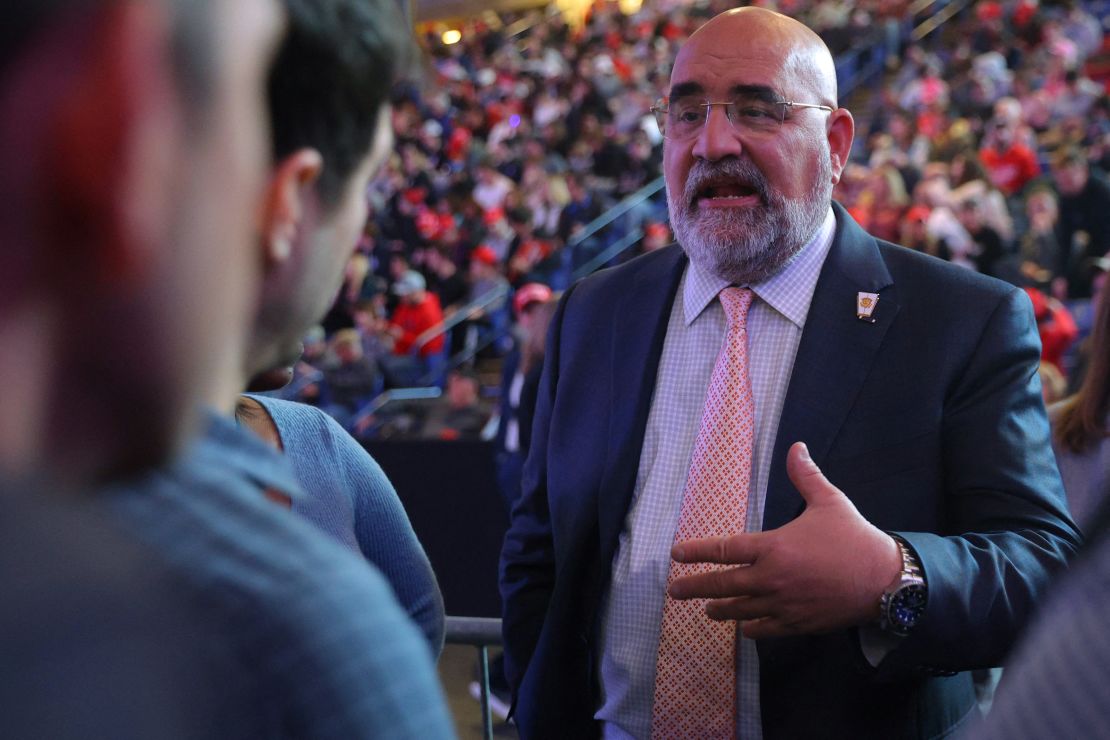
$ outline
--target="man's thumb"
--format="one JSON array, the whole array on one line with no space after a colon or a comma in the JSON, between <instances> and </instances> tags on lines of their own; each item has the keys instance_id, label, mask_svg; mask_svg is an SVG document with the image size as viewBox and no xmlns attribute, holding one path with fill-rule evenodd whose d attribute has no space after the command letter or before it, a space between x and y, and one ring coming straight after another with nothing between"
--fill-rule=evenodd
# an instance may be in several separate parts
<instances>
[{"instance_id":1,"label":"man's thumb","mask_svg":"<svg viewBox=\"0 0 1110 740\"><path fill-rule=\"evenodd\" d=\"M806 445L802 442L796 442L789 448L787 460L787 472L791 481L805 500L808 506L823 502L842 492L830 483L810 456Z\"/></svg>"}]
</instances>

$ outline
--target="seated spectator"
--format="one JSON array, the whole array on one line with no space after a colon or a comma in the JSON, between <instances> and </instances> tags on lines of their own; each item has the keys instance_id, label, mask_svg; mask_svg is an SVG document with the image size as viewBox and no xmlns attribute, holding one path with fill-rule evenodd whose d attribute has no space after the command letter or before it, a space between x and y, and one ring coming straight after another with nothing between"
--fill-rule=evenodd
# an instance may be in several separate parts
<instances>
[{"instance_id":1,"label":"seated spectator","mask_svg":"<svg viewBox=\"0 0 1110 740\"><path fill-rule=\"evenodd\" d=\"M419 435L426 439L451 440L478 440L489 418L489 411L482 403L479 396L479 381L477 375L468 370L453 370L448 374L446 394L428 409Z\"/></svg>"},{"instance_id":2,"label":"seated spectator","mask_svg":"<svg viewBox=\"0 0 1110 740\"><path fill-rule=\"evenodd\" d=\"M1107 254L1110 248L1110 185L1102 175L1092 171L1084 153L1080 149L1070 148L1055 154L1052 163L1052 174L1059 196L1061 263L1059 274L1066 278L1068 298L1085 298L1091 296L1091 281L1088 267L1092 261Z\"/></svg>"},{"instance_id":3,"label":"seated spectator","mask_svg":"<svg viewBox=\"0 0 1110 740\"><path fill-rule=\"evenodd\" d=\"M1018 123L1008 118L996 117L988 123L989 129L979 153L983 165L993 184L1007 197L1019 194L1028 183L1040 175L1040 169L1035 152L1017 140L1016 133Z\"/></svg>"},{"instance_id":4,"label":"seated spectator","mask_svg":"<svg viewBox=\"0 0 1110 740\"><path fill-rule=\"evenodd\" d=\"M365 298L353 306L353 318L356 329L361 339L364 356L377 366L383 358L391 355L394 341L389 331L389 324L385 311L385 292L379 292L369 298Z\"/></svg>"},{"instance_id":5,"label":"seated spectator","mask_svg":"<svg viewBox=\"0 0 1110 740\"><path fill-rule=\"evenodd\" d=\"M407 386L418 383L429 373L434 373L445 347L445 336L441 333L428 340L429 332L443 322L443 313L437 296L427 290L424 276L413 270L409 270L393 285L393 293L401 299L390 320L388 330L394 340L392 356L381 359L386 383L392 387Z\"/></svg>"},{"instance_id":6,"label":"seated spectator","mask_svg":"<svg viewBox=\"0 0 1110 740\"><path fill-rule=\"evenodd\" d=\"M469 354L488 346L489 342L505 332L508 324L507 303L510 286L502 272L501 264L492 248L485 244L481 244L470 253L468 303L493 298L490 302L471 311L468 317L467 328L465 335L464 348Z\"/></svg>"},{"instance_id":7,"label":"seated spectator","mask_svg":"<svg viewBox=\"0 0 1110 740\"><path fill-rule=\"evenodd\" d=\"M908 248L942 259L947 260L949 256L948 250L943 241L934 239L928 231L927 223L931 211L928 206L919 204L911 207L907 210L900 228L898 243Z\"/></svg>"},{"instance_id":8,"label":"seated spectator","mask_svg":"<svg viewBox=\"0 0 1110 740\"><path fill-rule=\"evenodd\" d=\"M414 352L420 357L426 357L443 349L444 337L438 336L418 346L417 341L425 332L442 322L443 316L438 297L434 294L427 291L425 279L419 272L409 270L394 284L393 291L402 301L390 320L390 332L395 339L393 353L399 356L407 355Z\"/></svg>"},{"instance_id":9,"label":"seated spectator","mask_svg":"<svg viewBox=\"0 0 1110 740\"><path fill-rule=\"evenodd\" d=\"M949 168L949 178L953 185L951 194L954 202L958 204L970 199L978 200L980 213L984 223L992 228L1002 239L1004 243L1011 243L1014 237L1014 228L1013 221L1006 198L992 182L976 152L971 149L964 149L953 156Z\"/></svg>"},{"instance_id":10,"label":"seated spectator","mask_svg":"<svg viewBox=\"0 0 1110 740\"><path fill-rule=\"evenodd\" d=\"M381 390L382 380L376 363L364 354L362 338L356 329L345 329L336 333L332 340L333 362L325 367L323 371L326 403L325 410L345 425L359 408Z\"/></svg>"},{"instance_id":11,"label":"seated spectator","mask_svg":"<svg viewBox=\"0 0 1110 740\"><path fill-rule=\"evenodd\" d=\"M940 256L956 264L974 269L975 265L972 256L974 242L953 211L953 203L947 175L943 173L931 173L920 182L914 194L914 204L926 206L928 210L928 215L925 223L926 241L930 246L929 253Z\"/></svg>"},{"instance_id":12,"label":"seated spectator","mask_svg":"<svg viewBox=\"0 0 1110 740\"><path fill-rule=\"evenodd\" d=\"M552 254L553 246L549 240L538 237L532 224L525 221L516 226L517 236L510 248L507 279L510 284L517 286L523 285L526 281L537 279L537 272L545 260Z\"/></svg>"},{"instance_id":13,"label":"seated spectator","mask_svg":"<svg viewBox=\"0 0 1110 740\"><path fill-rule=\"evenodd\" d=\"M438 296L445 315L449 315L463 305L467 298L469 287L466 279L459 270L450 254L443 248L432 248L425 251L425 265L429 273L427 277L429 289Z\"/></svg>"},{"instance_id":14,"label":"seated spectator","mask_svg":"<svg viewBox=\"0 0 1110 740\"><path fill-rule=\"evenodd\" d=\"M969 198L958 206L957 217L974 242L972 259L978 271L988 275L998 276L997 265L1008 255L1002 239L996 231L984 222L980 201Z\"/></svg>"},{"instance_id":15,"label":"seated spectator","mask_svg":"<svg viewBox=\"0 0 1110 740\"><path fill-rule=\"evenodd\" d=\"M1035 186L1029 190L1025 202L1025 206L1028 228L1021 238L1018 247L1021 274L1029 284L1062 300L1066 298L1066 294L1056 294L1054 288L1055 271L1060 264L1060 247L1057 234L1058 218L1057 198L1049 186Z\"/></svg>"}]
</instances>

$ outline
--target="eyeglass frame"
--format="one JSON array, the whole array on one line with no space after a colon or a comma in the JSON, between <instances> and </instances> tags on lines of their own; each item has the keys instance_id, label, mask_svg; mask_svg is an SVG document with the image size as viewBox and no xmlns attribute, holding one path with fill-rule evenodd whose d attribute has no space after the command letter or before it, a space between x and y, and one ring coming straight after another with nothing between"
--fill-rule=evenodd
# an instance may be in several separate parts
<instances>
[{"instance_id":1,"label":"eyeglass frame","mask_svg":"<svg viewBox=\"0 0 1110 740\"><path fill-rule=\"evenodd\" d=\"M729 106L735 105L737 101L708 101L696 104L706 109L706 115L699 129L688 137L678 138L667 136L666 117L669 112L670 97L666 96L658 99L649 109L653 114L662 137L677 141L688 140L696 137L697 133L707 125L712 106L724 106L725 115L732 127L736 130L736 126L728 112ZM830 113L834 112L834 108L823 104L810 104L787 100L773 101L772 104L782 106L782 115L778 123L780 127L786 121L786 110L794 108L809 108L823 110Z\"/></svg>"}]
</instances>

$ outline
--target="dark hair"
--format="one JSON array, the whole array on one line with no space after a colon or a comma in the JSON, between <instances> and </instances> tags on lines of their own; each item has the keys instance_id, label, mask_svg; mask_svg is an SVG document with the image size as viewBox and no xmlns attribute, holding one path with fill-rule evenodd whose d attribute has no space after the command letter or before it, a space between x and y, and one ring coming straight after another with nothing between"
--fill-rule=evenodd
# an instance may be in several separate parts
<instances>
[{"instance_id":1,"label":"dark hair","mask_svg":"<svg viewBox=\"0 0 1110 740\"><path fill-rule=\"evenodd\" d=\"M169 0L167 4L173 16L172 59L181 92L196 106L190 106L190 113L197 112L192 108L203 108L203 103L208 100L214 74L212 60L213 53L211 39L213 28L209 0ZM109 5L110 0L13 0L4 10L4 21L0 26L0 78L4 75L10 65L43 33L53 25L68 22L87 22L88 18Z\"/></svg>"},{"instance_id":2,"label":"dark hair","mask_svg":"<svg viewBox=\"0 0 1110 740\"><path fill-rule=\"evenodd\" d=\"M1051 159L1052 165L1058 167L1078 166L1089 167L1089 162L1087 157L1083 151L1077 146L1071 145L1056 151Z\"/></svg>"},{"instance_id":3,"label":"dark hair","mask_svg":"<svg viewBox=\"0 0 1110 740\"><path fill-rule=\"evenodd\" d=\"M320 151L325 166L317 186L322 201L334 206L354 171L371 150L381 110L386 105L400 72L410 69L415 47L395 0L283 0L290 26L270 71L268 89L275 162L306 146Z\"/></svg>"},{"instance_id":4,"label":"dark hair","mask_svg":"<svg viewBox=\"0 0 1110 740\"><path fill-rule=\"evenodd\" d=\"M60 16L76 15L90 8L93 4L91 0L17 0L4 9L4 23L0 25L0 77L4 74L8 66L23 52L24 48L32 43L37 35L53 22L61 21Z\"/></svg>"},{"instance_id":5,"label":"dark hair","mask_svg":"<svg viewBox=\"0 0 1110 740\"><path fill-rule=\"evenodd\" d=\"M1089 354L1089 362L1084 379L1077 393L1065 401L1056 425L1055 436L1058 444L1075 453L1081 454L1097 444L1110 434L1107 424L1107 416L1110 411L1110 293L1104 290L1099 302L1099 306L1092 333L1086 344Z\"/></svg>"}]
</instances>

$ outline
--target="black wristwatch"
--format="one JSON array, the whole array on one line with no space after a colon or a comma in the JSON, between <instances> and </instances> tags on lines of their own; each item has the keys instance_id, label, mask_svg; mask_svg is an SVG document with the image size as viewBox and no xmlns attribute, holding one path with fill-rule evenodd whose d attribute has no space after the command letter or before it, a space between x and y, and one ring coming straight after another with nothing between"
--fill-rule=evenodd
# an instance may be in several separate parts
<instances>
[{"instance_id":1,"label":"black wristwatch","mask_svg":"<svg viewBox=\"0 0 1110 740\"><path fill-rule=\"evenodd\" d=\"M917 625L924 613L927 601L928 591L921 567L915 555L906 542L896 535L892 535L900 549L903 565L897 583L883 594L880 600L880 629L897 636L906 636Z\"/></svg>"}]
</instances>

